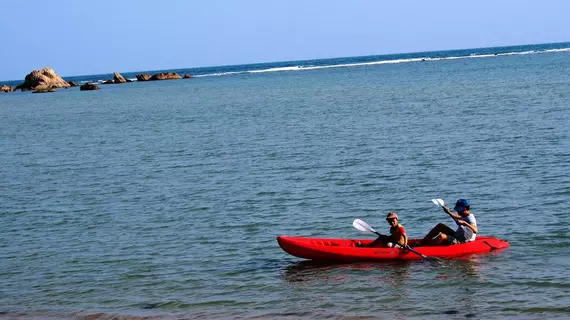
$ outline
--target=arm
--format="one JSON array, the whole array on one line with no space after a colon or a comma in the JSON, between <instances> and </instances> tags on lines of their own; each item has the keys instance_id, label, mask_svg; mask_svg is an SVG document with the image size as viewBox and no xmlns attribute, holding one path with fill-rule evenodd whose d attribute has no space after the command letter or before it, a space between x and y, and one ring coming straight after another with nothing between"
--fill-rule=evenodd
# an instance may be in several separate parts
<instances>
[{"instance_id":1,"label":"arm","mask_svg":"<svg viewBox=\"0 0 570 320\"><path fill-rule=\"evenodd\" d=\"M476 225L472 225L463 220L461 216L452 212L451 211L448 207L443 207L443 210L447 213L454 219L457 224L461 226L465 226L472 230L476 235L478 233L478 229Z\"/></svg>"},{"instance_id":2,"label":"arm","mask_svg":"<svg viewBox=\"0 0 570 320\"><path fill-rule=\"evenodd\" d=\"M403 244L402 248L405 249L408 247L408 239L407 234L404 227L402 226L400 226L401 237L403 238ZM399 242L399 239L398 240Z\"/></svg>"},{"instance_id":3,"label":"arm","mask_svg":"<svg viewBox=\"0 0 570 320\"><path fill-rule=\"evenodd\" d=\"M468 223L465 221L461 220L457 220L458 224L464 226L468 227L470 229L476 234L478 233L478 229L477 226L472 225Z\"/></svg>"},{"instance_id":4,"label":"arm","mask_svg":"<svg viewBox=\"0 0 570 320\"><path fill-rule=\"evenodd\" d=\"M454 220L459 221L461 218L462 217L457 214L453 213L449 208L444 206L445 207L442 207L444 212L445 212L451 216Z\"/></svg>"}]
</instances>

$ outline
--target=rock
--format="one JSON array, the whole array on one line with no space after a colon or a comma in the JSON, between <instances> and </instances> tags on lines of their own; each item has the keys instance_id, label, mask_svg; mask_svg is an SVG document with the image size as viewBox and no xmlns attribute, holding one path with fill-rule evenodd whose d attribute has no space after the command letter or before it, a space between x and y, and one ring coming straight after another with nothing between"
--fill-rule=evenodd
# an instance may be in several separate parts
<instances>
[{"instance_id":1,"label":"rock","mask_svg":"<svg viewBox=\"0 0 570 320\"><path fill-rule=\"evenodd\" d=\"M54 70L50 68L45 68L41 70L34 70L29 74L25 78L24 83L18 86L17 85L17 89L33 89L40 85L44 85L50 88L67 88L71 85L64 80L60 76L56 74Z\"/></svg>"},{"instance_id":2,"label":"rock","mask_svg":"<svg viewBox=\"0 0 570 320\"><path fill-rule=\"evenodd\" d=\"M49 84L41 84L37 86L36 86L34 91L31 93L41 93L56 92L56 87L48 85Z\"/></svg>"},{"instance_id":3,"label":"rock","mask_svg":"<svg viewBox=\"0 0 570 320\"><path fill-rule=\"evenodd\" d=\"M149 80L153 81L156 80L162 80L177 79L181 79L180 75L176 74L178 73L170 72L166 72L168 73L162 73L154 74Z\"/></svg>"},{"instance_id":4,"label":"rock","mask_svg":"<svg viewBox=\"0 0 570 320\"><path fill-rule=\"evenodd\" d=\"M47 91L53 88L53 86L43 83L38 85L33 88L37 91Z\"/></svg>"},{"instance_id":5,"label":"rock","mask_svg":"<svg viewBox=\"0 0 570 320\"><path fill-rule=\"evenodd\" d=\"M0 86L0 92L9 92L13 91L13 89L5 84L4 85L3 84L1 88Z\"/></svg>"},{"instance_id":6,"label":"rock","mask_svg":"<svg viewBox=\"0 0 570 320\"><path fill-rule=\"evenodd\" d=\"M125 83L127 82L125 78L119 73L118 72L114 72L114 83Z\"/></svg>"},{"instance_id":7,"label":"rock","mask_svg":"<svg viewBox=\"0 0 570 320\"><path fill-rule=\"evenodd\" d=\"M90 83L86 83L80 86L80 91L95 90L99 90L100 88L100 87L94 84Z\"/></svg>"},{"instance_id":8,"label":"rock","mask_svg":"<svg viewBox=\"0 0 570 320\"><path fill-rule=\"evenodd\" d=\"M192 78L192 75L188 74L185 74L183 78L185 79Z\"/></svg>"},{"instance_id":9,"label":"rock","mask_svg":"<svg viewBox=\"0 0 570 320\"><path fill-rule=\"evenodd\" d=\"M137 81L149 81L151 77L149 74L138 74L136 75Z\"/></svg>"},{"instance_id":10,"label":"rock","mask_svg":"<svg viewBox=\"0 0 570 320\"><path fill-rule=\"evenodd\" d=\"M51 89L41 90L37 90L31 92L33 93L43 93L56 92L56 88L49 88Z\"/></svg>"},{"instance_id":11,"label":"rock","mask_svg":"<svg viewBox=\"0 0 570 320\"><path fill-rule=\"evenodd\" d=\"M80 86L80 85L72 81L68 81L68 82L72 88L73 87Z\"/></svg>"},{"instance_id":12,"label":"rock","mask_svg":"<svg viewBox=\"0 0 570 320\"><path fill-rule=\"evenodd\" d=\"M100 84L113 84L115 83L114 80L105 80Z\"/></svg>"}]
</instances>

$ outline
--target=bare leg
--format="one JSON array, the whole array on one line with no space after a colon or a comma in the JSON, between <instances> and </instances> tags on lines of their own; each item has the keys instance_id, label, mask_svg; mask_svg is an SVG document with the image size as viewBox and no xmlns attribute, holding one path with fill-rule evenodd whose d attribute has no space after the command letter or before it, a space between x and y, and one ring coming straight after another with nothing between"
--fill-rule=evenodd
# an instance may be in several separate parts
<instances>
[{"instance_id":1,"label":"bare leg","mask_svg":"<svg viewBox=\"0 0 570 320\"><path fill-rule=\"evenodd\" d=\"M454 233L454 230L450 228L446 225L442 223L440 223L434 227L419 243L418 246L420 246L432 244L432 239L436 236L441 233L444 234L450 234Z\"/></svg>"}]
</instances>

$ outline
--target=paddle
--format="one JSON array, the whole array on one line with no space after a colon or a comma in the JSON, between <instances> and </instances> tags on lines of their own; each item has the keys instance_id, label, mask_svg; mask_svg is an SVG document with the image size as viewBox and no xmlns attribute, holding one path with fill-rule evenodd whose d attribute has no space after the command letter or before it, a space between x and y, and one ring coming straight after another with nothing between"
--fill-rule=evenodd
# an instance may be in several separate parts
<instances>
[{"instance_id":1,"label":"paddle","mask_svg":"<svg viewBox=\"0 0 570 320\"><path fill-rule=\"evenodd\" d=\"M459 225L458 220L453 216L451 214L445 207L444 200L442 199L431 199L432 202L437 205L441 207L443 210L445 212L454 220L457 225Z\"/></svg>"},{"instance_id":2,"label":"paddle","mask_svg":"<svg viewBox=\"0 0 570 320\"><path fill-rule=\"evenodd\" d=\"M358 219L355 219L353 222L353 226L360 231L367 232L371 232L377 234L378 236L382 236L381 234L377 232L368 224L362 220Z\"/></svg>"},{"instance_id":3,"label":"paddle","mask_svg":"<svg viewBox=\"0 0 570 320\"><path fill-rule=\"evenodd\" d=\"M368 224L362 220L360 219L355 219L353 222L353 226L360 231L365 232L371 232L376 234L381 237L381 234L377 232ZM435 257L429 257L422 254L407 246L405 249L406 249L413 253L418 255L424 259L440 261L441 260ZM396 243L399 247L404 248L402 245Z\"/></svg>"}]
</instances>

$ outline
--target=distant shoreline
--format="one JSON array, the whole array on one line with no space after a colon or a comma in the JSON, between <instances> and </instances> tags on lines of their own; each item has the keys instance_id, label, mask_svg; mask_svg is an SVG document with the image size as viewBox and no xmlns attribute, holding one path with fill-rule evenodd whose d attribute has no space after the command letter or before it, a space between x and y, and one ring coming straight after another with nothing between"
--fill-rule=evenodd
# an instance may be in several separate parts
<instances>
[{"instance_id":1,"label":"distant shoreline","mask_svg":"<svg viewBox=\"0 0 570 320\"><path fill-rule=\"evenodd\" d=\"M470 58L486 58L496 56L505 56L562 52L570 52L570 42L493 47L432 51L377 55L319 59L311 60L299 60L278 62L202 67L126 72L120 72L125 78L135 80L135 75L146 73L151 74L169 72L175 72L179 74L190 74L194 77L207 77L270 72L311 70L329 68L351 67L374 66L374 65L431 61L450 60ZM112 77L114 71L106 74L99 74L68 76L60 76L67 81L74 81L80 83L85 83L89 82L100 83ZM22 80L0 80L0 85L16 86L23 82L23 78L27 75L22 75ZM45 67L39 65L37 69Z\"/></svg>"}]
</instances>

